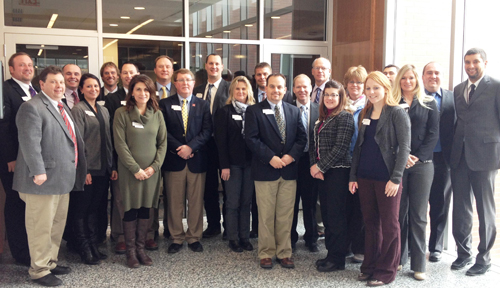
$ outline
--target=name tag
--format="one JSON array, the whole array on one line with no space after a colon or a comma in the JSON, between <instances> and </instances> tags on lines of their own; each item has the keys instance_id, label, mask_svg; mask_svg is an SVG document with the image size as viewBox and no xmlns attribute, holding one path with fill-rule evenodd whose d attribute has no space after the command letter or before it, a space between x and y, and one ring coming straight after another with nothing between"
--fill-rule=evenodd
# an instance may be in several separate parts
<instances>
[{"instance_id":1,"label":"name tag","mask_svg":"<svg viewBox=\"0 0 500 288\"><path fill-rule=\"evenodd\" d=\"M121 105L124 106L126 105L126 101L124 100L125 101L120 101Z\"/></svg>"},{"instance_id":2,"label":"name tag","mask_svg":"<svg viewBox=\"0 0 500 288\"><path fill-rule=\"evenodd\" d=\"M241 120L243 120L241 115L232 115L232 119L235 120L243 121Z\"/></svg>"},{"instance_id":3,"label":"name tag","mask_svg":"<svg viewBox=\"0 0 500 288\"><path fill-rule=\"evenodd\" d=\"M97 104L101 105L99 106L104 106L105 105L105 101L100 100L102 101L97 101Z\"/></svg>"},{"instance_id":4,"label":"name tag","mask_svg":"<svg viewBox=\"0 0 500 288\"><path fill-rule=\"evenodd\" d=\"M202 97L203 99L203 94L202 93L198 93L197 92L196 97L201 99Z\"/></svg>"},{"instance_id":5,"label":"name tag","mask_svg":"<svg viewBox=\"0 0 500 288\"><path fill-rule=\"evenodd\" d=\"M89 116L95 117L95 114L91 111L86 110L85 113Z\"/></svg>"},{"instance_id":6,"label":"name tag","mask_svg":"<svg viewBox=\"0 0 500 288\"><path fill-rule=\"evenodd\" d=\"M136 128L140 128L142 129L145 127L140 123L136 122L132 122L132 126Z\"/></svg>"},{"instance_id":7,"label":"name tag","mask_svg":"<svg viewBox=\"0 0 500 288\"><path fill-rule=\"evenodd\" d=\"M398 105L405 110L407 112L408 112L410 107L407 103L403 103Z\"/></svg>"},{"instance_id":8,"label":"name tag","mask_svg":"<svg viewBox=\"0 0 500 288\"><path fill-rule=\"evenodd\" d=\"M181 111L181 107L178 105L172 105L171 108L172 110L177 111Z\"/></svg>"},{"instance_id":9,"label":"name tag","mask_svg":"<svg viewBox=\"0 0 500 288\"><path fill-rule=\"evenodd\" d=\"M269 115L274 115L274 112L270 109L264 109L262 110L264 114Z\"/></svg>"},{"instance_id":10,"label":"name tag","mask_svg":"<svg viewBox=\"0 0 500 288\"><path fill-rule=\"evenodd\" d=\"M30 98L29 96L28 96L22 96L22 100L25 102L31 99Z\"/></svg>"},{"instance_id":11,"label":"name tag","mask_svg":"<svg viewBox=\"0 0 500 288\"><path fill-rule=\"evenodd\" d=\"M371 119L363 119L362 124L365 125L370 125Z\"/></svg>"},{"instance_id":12,"label":"name tag","mask_svg":"<svg viewBox=\"0 0 500 288\"><path fill-rule=\"evenodd\" d=\"M159 91L156 91L156 96L159 96Z\"/></svg>"}]
</instances>

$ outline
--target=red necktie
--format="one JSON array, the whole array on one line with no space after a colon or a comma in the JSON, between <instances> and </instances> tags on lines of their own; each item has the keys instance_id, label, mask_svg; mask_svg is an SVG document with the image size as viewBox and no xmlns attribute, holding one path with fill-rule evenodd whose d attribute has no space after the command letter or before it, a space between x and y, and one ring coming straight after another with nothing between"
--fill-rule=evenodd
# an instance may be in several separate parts
<instances>
[{"instance_id":1,"label":"red necktie","mask_svg":"<svg viewBox=\"0 0 500 288\"><path fill-rule=\"evenodd\" d=\"M58 107L65 123L68 129L71 136L72 140L74 144L75 158L75 167L77 166L78 160L78 151L76 137L74 132L68 119L62 103L60 101L58 104Z\"/></svg>"},{"instance_id":2,"label":"red necktie","mask_svg":"<svg viewBox=\"0 0 500 288\"><path fill-rule=\"evenodd\" d=\"M78 96L74 90L72 93L72 95L74 98L74 104L80 103L79 102L80 100Z\"/></svg>"}]
</instances>

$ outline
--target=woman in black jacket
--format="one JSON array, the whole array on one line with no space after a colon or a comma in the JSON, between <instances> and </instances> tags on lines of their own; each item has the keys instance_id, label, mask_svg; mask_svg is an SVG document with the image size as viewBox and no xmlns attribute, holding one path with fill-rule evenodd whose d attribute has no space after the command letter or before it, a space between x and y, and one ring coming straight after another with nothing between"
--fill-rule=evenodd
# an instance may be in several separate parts
<instances>
[{"instance_id":1,"label":"woman in black jacket","mask_svg":"<svg viewBox=\"0 0 500 288\"><path fill-rule=\"evenodd\" d=\"M335 81L327 81L325 86L319 107L319 118L314 128L314 143L309 144L310 166L310 172L312 177L319 179L318 188L322 217L325 228L325 245L328 251L327 257L316 262L317 270L321 272L330 272L345 269L345 257L347 250L347 223L346 206L349 193L349 170L351 163L350 144L354 131L354 120L352 114L344 110L347 100L345 91L342 85Z\"/></svg>"},{"instance_id":2,"label":"woman in black jacket","mask_svg":"<svg viewBox=\"0 0 500 288\"><path fill-rule=\"evenodd\" d=\"M252 156L250 151L246 145L244 139L244 130L245 112L247 107L255 103L251 86L246 77L242 76L238 76L232 82L229 89L229 97L227 101L227 105L218 110L215 116L214 125L215 138L219 153L219 158L221 173L221 178L225 181L226 199L225 203L226 207L225 217L227 233L230 249L235 252L252 251L254 246L249 242L250 224L250 211L253 192L254 194L254 184L251 175L251 162Z\"/></svg>"}]
</instances>

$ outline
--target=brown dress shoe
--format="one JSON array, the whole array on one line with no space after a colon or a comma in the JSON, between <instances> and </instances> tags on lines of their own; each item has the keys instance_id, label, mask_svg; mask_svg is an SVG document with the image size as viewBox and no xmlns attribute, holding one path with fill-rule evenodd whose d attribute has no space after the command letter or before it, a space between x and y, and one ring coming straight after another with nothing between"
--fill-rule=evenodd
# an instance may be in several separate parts
<instances>
[{"instance_id":1,"label":"brown dress shoe","mask_svg":"<svg viewBox=\"0 0 500 288\"><path fill-rule=\"evenodd\" d=\"M276 258L277 262L284 268L295 268L294 263L294 261L290 258L287 257L282 259Z\"/></svg>"},{"instance_id":2,"label":"brown dress shoe","mask_svg":"<svg viewBox=\"0 0 500 288\"><path fill-rule=\"evenodd\" d=\"M146 239L145 245L145 249L151 251L158 250L158 246L156 242L155 243L154 239L148 239L147 241Z\"/></svg>"},{"instance_id":3,"label":"brown dress shoe","mask_svg":"<svg viewBox=\"0 0 500 288\"><path fill-rule=\"evenodd\" d=\"M126 250L126 246L125 242L117 242L116 246L115 247L115 253L118 254L125 254Z\"/></svg>"},{"instance_id":4,"label":"brown dress shoe","mask_svg":"<svg viewBox=\"0 0 500 288\"><path fill-rule=\"evenodd\" d=\"M272 259L270 258L265 258L260 260L260 267L266 269L271 269L273 266Z\"/></svg>"}]
</instances>

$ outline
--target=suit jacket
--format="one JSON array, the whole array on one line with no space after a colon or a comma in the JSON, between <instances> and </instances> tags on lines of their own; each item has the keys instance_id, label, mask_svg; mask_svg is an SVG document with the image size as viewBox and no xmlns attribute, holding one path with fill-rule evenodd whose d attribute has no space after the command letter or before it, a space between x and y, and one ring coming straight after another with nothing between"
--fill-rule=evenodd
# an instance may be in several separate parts
<instances>
[{"instance_id":1,"label":"suit jacket","mask_svg":"<svg viewBox=\"0 0 500 288\"><path fill-rule=\"evenodd\" d=\"M284 96L282 100L283 101L287 103L289 103L295 105L295 99L296 99L295 95L290 91L288 89ZM256 103L259 102L258 95L258 89L257 87L253 87L253 94Z\"/></svg>"},{"instance_id":2,"label":"suit jacket","mask_svg":"<svg viewBox=\"0 0 500 288\"><path fill-rule=\"evenodd\" d=\"M176 88L173 81L172 83L171 81L171 84L169 94L170 96L169 97L177 94ZM155 89L158 87L156 86L158 82L155 82ZM158 97L158 101L160 100L159 97ZM158 91L157 91L157 93L161 93ZM158 94L157 94L157 96L160 96Z\"/></svg>"},{"instance_id":3,"label":"suit jacket","mask_svg":"<svg viewBox=\"0 0 500 288\"><path fill-rule=\"evenodd\" d=\"M110 127L113 127L113 123L115 111L119 108L125 105L124 103L122 106L122 101L125 101L126 95L126 93L123 87L120 87L117 91L113 93L109 93L106 97L105 102L105 107L107 108L110 115L110 120L111 124Z\"/></svg>"},{"instance_id":4,"label":"suit jacket","mask_svg":"<svg viewBox=\"0 0 500 288\"><path fill-rule=\"evenodd\" d=\"M225 104L229 95L229 89L230 83L222 79L220 83L216 93L213 101L212 112L212 122L214 122L214 117L218 109L222 108ZM207 83L207 82L204 83L194 88L193 93L198 98L204 99L203 98L205 94L205 90ZM208 102L209 106L210 108L210 102L209 104Z\"/></svg>"},{"instance_id":5,"label":"suit jacket","mask_svg":"<svg viewBox=\"0 0 500 288\"><path fill-rule=\"evenodd\" d=\"M78 149L78 164L75 169L75 157L74 144L69 131L60 113L43 94L39 93L29 101L21 105L16 118L19 134L19 149L14 176L13 189L23 193L45 195L60 195L68 193L73 190L82 192L87 171L85 155L85 149L83 140L76 124L74 126ZM33 176L41 174L47 174L47 179L40 187L33 182ZM67 116L75 123L69 108L63 103Z\"/></svg>"},{"instance_id":6,"label":"suit jacket","mask_svg":"<svg viewBox=\"0 0 500 288\"><path fill-rule=\"evenodd\" d=\"M206 145L212 134L212 116L211 118L208 102L198 98L192 95L188 117L187 131L185 134L182 118L181 109L180 111L181 104L177 94L161 100L159 104L164 116L165 123L167 128L167 152L163 163L162 170L167 171L180 171L185 168L187 162L189 170L193 173L202 173L207 171L208 159L208 150ZM182 145L188 145L193 151L194 157L187 160L183 159L177 155L176 149ZM175 111L173 107L179 107Z\"/></svg>"},{"instance_id":7,"label":"suit jacket","mask_svg":"<svg viewBox=\"0 0 500 288\"><path fill-rule=\"evenodd\" d=\"M11 162L16 160L19 146L18 137L18 131L15 120L19 108L25 101L21 98L27 95L16 81L9 79L4 82L3 88L4 106L4 118L0 120L0 134L2 138L0 141L0 173L8 173L8 168L7 163ZM39 88L32 86L38 92L39 92Z\"/></svg>"},{"instance_id":8,"label":"suit jacket","mask_svg":"<svg viewBox=\"0 0 500 288\"><path fill-rule=\"evenodd\" d=\"M457 121L456 121L452 147L450 163L452 168L457 168L463 150L467 166L473 171L482 171L495 170L500 168L500 82L492 77L485 75L476 89L471 101L467 103L464 97L464 93L467 88L468 80L461 83L454 88L454 96Z\"/></svg>"},{"instance_id":9,"label":"suit jacket","mask_svg":"<svg viewBox=\"0 0 500 288\"><path fill-rule=\"evenodd\" d=\"M450 159L453 136L454 125L456 120L455 108L454 101L453 92L448 90L442 89L442 97L440 113L439 128L439 134L442 151L445 160L448 165L450 164Z\"/></svg>"},{"instance_id":10,"label":"suit jacket","mask_svg":"<svg viewBox=\"0 0 500 288\"><path fill-rule=\"evenodd\" d=\"M310 101L309 117L309 121L308 130L305 132L309 134L308 135L309 147L314 146L314 130L315 124L319 117L319 104ZM295 106L297 106L296 96L294 94L293 99L294 99L291 104Z\"/></svg>"},{"instance_id":11,"label":"suit jacket","mask_svg":"<svg viewBox=\"0 0 500 288\"><path fill-rule=\"evenodd\" d=\"M263 101L247 108L246 112L245 129L245 140L253 155L252 162L252 172L253 180L258 181L273 181L277 180L281 177L285 180L293 180L297 179L297 171L298 167L297 162L302 155L307 141L307 136L300 115L300 109L286 102L282 102L286 125L286 140L284 144L274 115L274 111L270 114L265 114L264 111L272 109L268 101ZM271 166L269 162L275 156L281 157L286 154L290 155L295 161L281 169L276 169Z\"/></svg>"}]
</instances>

